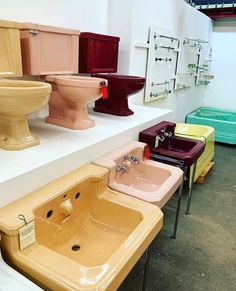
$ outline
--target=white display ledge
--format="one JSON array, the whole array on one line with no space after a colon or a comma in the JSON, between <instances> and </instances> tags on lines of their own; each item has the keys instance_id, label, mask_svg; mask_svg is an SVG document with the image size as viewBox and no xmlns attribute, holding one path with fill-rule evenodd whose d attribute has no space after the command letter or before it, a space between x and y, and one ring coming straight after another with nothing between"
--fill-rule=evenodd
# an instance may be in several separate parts
<instances>
[{"instance_id":1,"label":"white display ledge","mask_svg":"<svg viewBox=\"0 0 236 291\"><path fill-rule=\"evenodd\" d=\"M97 113L94 112L90 114L91 118L96 122L96 127L85 130L72 130L44 123L44 119L34 119L29 121L32 132L38 135L41 141L40 145L26 149L22 151L7 151L0 149L0 208L12 202L38 188L64 175L80 166L93 160L113 149L131 140L137 140L140 131L161 121L170 119L172 111L168 110L141 106L130 106L135 113L134 115L126 117L121 117Z\"/></svg>"}]
</instances>

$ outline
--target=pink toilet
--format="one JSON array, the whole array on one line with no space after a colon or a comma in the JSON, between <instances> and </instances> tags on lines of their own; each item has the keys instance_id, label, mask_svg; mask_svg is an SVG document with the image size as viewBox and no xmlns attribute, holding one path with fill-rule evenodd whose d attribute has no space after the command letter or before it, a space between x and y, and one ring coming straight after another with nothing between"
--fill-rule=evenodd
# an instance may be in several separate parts
<instances>
[{"instance_id":1,"label":"pink toilet","mask_svg":"<svg viewBox=\"0 0 236 291\"><path fill-rule=\"evenodd\" d=\"M94 111L115 115L124 116L132 115L134 112L128 107L128 97L133 94L137 93L144 88L145 78L133 76L110 74L117 71L118 51L119 37L117 37L85 32L80 34L79 51L79 72L93 74L94 77L100 77L108 80L108 98L104 99L100 99L95 102Z\"/></svg>"},{"instance_id":2,"label":"pink toilet","mask_svg":"<svg viewBox=\"0 0 236 291\"><path fill-rule=\"evenodd\" d=\"M84 77L73 75L78 73L79 38L80 30L67 29L29 23L22 24L21 35L22 58L24 75L39 76L52 85L52 93L49 102L49 115L46 119L46 122L57 125L73 129L84 129L92 127L96 124L88 117L87 104L102 97L104 89L107 85L107 79L88 77Z\"/></svg>"}]
</instances>

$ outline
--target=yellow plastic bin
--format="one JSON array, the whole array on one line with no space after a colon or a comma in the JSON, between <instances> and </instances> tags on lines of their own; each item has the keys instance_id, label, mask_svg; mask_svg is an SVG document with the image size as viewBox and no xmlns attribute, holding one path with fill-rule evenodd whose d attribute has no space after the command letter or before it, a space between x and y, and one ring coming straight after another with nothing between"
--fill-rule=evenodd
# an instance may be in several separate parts
<instances>
[{"instance_id":1,"label":"yellow plastic bin","mask_svg":"<svg viewBox=\"0 0 236 291\"><path fill-rule=\"evenodd\" d=\"M195 174L194 181L195 182L200 175L202 173L209 163L214 157L214 147L215 135L215 131L213 127L206 126L193 124L187 124L177 123L176 126L175 131L175 135L184 137L203 141L206 145L204 151L198 160ZM190 178L192 175L193 165L190 170ZM191 182L190 180L189 183Z\"/></svg>"}]
</instances>

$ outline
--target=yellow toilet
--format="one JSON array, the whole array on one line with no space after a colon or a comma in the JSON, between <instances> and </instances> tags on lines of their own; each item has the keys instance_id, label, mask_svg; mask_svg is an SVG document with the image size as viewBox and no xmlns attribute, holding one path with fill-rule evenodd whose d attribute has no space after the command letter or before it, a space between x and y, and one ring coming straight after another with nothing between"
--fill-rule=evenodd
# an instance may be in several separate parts
<instances>
[{"instance_id":1,"label":"yellow toilet","mask_svg":"<svg viewBox=\"0 0 236 291\"><path fill-rule=\"evenodd\" d=\"M1 41L0 50L0 148L8 150L20 150L39 144L39 138L31 134L27 120L27 114L31 113L40 109L48 103L49 98L51 91L51 85L46 83L41 82L3 79L6 78L22 77L21 47L20 46L20 24L12 21L0 21L0 37Z\"/></svg>"}]
</instances>

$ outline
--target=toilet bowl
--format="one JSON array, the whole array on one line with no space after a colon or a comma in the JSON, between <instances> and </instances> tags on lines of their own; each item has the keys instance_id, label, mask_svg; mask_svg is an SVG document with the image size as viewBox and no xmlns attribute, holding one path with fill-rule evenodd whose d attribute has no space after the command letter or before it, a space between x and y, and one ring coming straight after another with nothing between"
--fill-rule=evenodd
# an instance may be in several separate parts
<instances>
[{"instance_id":1,"label":"toilet bowl","mask_svg":"<svg viewBox=\"0 0 236 291\"><path fill-rule=\"evenodd\" d=\"M39 138L35 136L30 132L27 120L27 114L31 113L40 109L48 103L51 90L50 84L41 82L10 80L0 79L0 148L8 150L19 150L36 145L40 143Z\"/></svg>"},{"instance_id":2,"label":"toilet bowl","mask_svg":"<svg viewBox=\"0 0 236 291\"><path fill-rule=\"evenodd\" d=\"M102 89L106 86L107 80L89 77L84 77L73 75L78 73L79 41L80 30L68 29L48 26L31 23L23 23L21 30L21 41L23 70L24 74L33 76L36 75L40 76L47 82L51 83L53 89L49 103L49 115L46 119L47 124L48 123L73 129L84 129L92 127L96 124L88 117L87 106L88 103L96 100L102 96Z\"/></svg>"},{"instance_id":3,"label":"toilet bowl","mask_svg":"<svg viewBox=\"0 0 236 291\"><path fill-rule=\"evenodd\" d=\"M36 145L40 143L38 138L30 133L26 115L40 109L48 102L51 89L51 85L40 82L15 80L8 80L2 78L18 77L22 77L21 47L20 46L20 24L12 21L0 21L0 37L1 41L0 50L0 148L8 150L21 150Z\"/></svg>"},{"instance_id":4,"label":"toilet bowl","mask_svg":"<svg viewBox=\"0 0 236 291\"><path fill-rule=\"evenodd\" d=\"M46 122L57 125L73 129L83 129L90 128L95 126L95 122L88 117L87 104L98 99L102 96L102 88L106 85L107 81L103 79L99 78L92 78L76 76L55 75L53 76L47 76L45 80L51 83L53 88L51 96L49 103L49 115L46 119Z\"/></svg>"},{"instance_id":5,"label":"toilet bowl","mask_svg":"<svg viewBox=\"0 0 236 291\"><path fill-rule=\"evenodd\" d=\"M93 77L101 77L107 80L109 85L108 88L108 94L109 98L96 100L95 104L94 111L99 112L122 116L127 116L135 113L129 108L128 103L128 97L133 94L137 93L143 89L145 82L145 78L133 76L120 75L110 74L98 74Z\"/></svg>"},{"instance_id":6,"label":"toilet bowl","mask_svg":"<svg viewBox=\"0 0 236 291\"><path fill-rule=\"evenodd\" d=\"M80 33L79 50L79 72L84 73L91 74L95 77L100 77L108 80L108 94L109 98L103 100L99 98L95 103L94 111L115 115L124 116L132 115L134 112L128 108L128 97L133 94L137 93L144 88L145 78L133 76L110 74L111 73L117 73L118 51L119 37L110 36L87 32Z\"/></svg>"}]
</instances>

